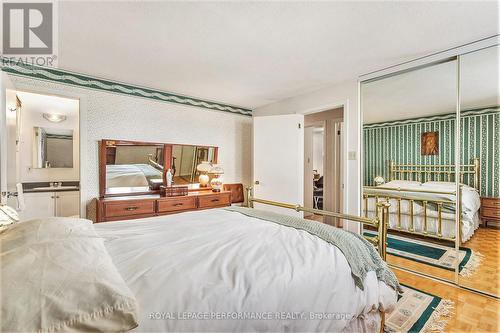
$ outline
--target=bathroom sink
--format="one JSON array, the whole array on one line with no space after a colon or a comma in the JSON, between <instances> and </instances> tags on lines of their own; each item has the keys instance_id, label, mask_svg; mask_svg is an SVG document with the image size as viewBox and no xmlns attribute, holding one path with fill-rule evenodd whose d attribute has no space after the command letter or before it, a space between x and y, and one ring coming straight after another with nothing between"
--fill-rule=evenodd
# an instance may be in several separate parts
<instances>
[{"instance_id":1,"label":"bathroom sink","mask_svg":"<svg viewBox=\"0 0 500 333\"><path fill-rule=\"evenodd\" d=\"M78 186L61 186L53 187L55 186L50 186L48 187L36 187L31 189L31 190L36 191L50 191L67 190L77 190L79 189Z\"/></svg>"}]
</instances>

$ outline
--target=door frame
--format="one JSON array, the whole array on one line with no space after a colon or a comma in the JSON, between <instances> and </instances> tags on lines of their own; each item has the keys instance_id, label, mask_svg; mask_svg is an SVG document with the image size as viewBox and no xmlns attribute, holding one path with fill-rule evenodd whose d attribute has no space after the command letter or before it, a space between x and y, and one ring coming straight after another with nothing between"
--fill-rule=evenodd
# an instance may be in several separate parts
<instances>
[{"instance_id":1,"label":"door frame","mask_svg":"<svg viewBox=\"0 0 500 333\"><path fill-rule=\"evenodd\" d=\"M341 191L342 191L340 207L341 209L340 214L348 211L347 201L348 195L348 187L345 186L345 180L347 179L347 175L348 165L347 167L348 160L345 155L348 150L347 141L344 130L341 137L342 138L341 153L340 151L341 160L341 164L340 162L342 180L341 181ZM296 114L301 114L305 116L335 109L342 109L342 117L343 129L347 128L346 121L346 105L349 105L347 100L341 104L337 103L329 104L296 112ZM347 221L344 224L344 229L348 229L352 231L352 226L349 224L352 223ZM324 142L324 146L326 149L326 136L325 134ZM326 131L326 121L324 125L325 133ZM326 158L326 153L324 159L325 166ZM358 225L358 223L354 223L354 225Z\"/></svg>"},{"instance_id":2,"label":"door frame","mask_svg":"<svg viewBox=\"0 0 500 333\"><path fill-rule=\"evenodd\" d=\"M80 182L79 191L80 195L79 204L80 217L86 218L86 211L87 203L83 201L85 200L88 191L87 184L82 180L86 179L86 169L83 165L83 161L87 161L87 120L88 98L86 94L80 93L76 93L62 89L53 88L45 85L39 85L35 87L34 86L22 83L15 83L11 81L12 85L11 89L24 92L46 95L65 98L78 99L79 101L79 155L80 153L79 162L80 163L79 170L79 184ZM13 74L6 74L9 78ZM7 88L2 87L3 91Z\"/></svg>"}]
</instances>

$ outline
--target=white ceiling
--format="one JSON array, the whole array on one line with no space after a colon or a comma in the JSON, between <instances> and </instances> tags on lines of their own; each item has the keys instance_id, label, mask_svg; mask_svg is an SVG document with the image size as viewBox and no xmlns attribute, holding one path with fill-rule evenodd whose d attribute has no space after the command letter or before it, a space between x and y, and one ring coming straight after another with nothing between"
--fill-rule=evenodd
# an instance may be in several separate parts
<instances>
[{"instance_id":1,"label":"white ceiling","mask_svg":"<svg viewBox=\"0 0 500 333\"><path fill-rule=\"evenodd\" d=\"M457 2L406 2L173 2L59 2L59 67L69 70L250 108L261 106L286 98L352 79L364 73L499 33L498 2Z\"/></svg>"},{"instance_id":2,"label":"white ceiling","mask_svg":"<svg viewBox=\"0 0 500 333\"><path fill-rule=\"evenodd\" d=\"M402 74L363 84L361 90L363 123L374 123L452 113L456 111L457 97L457 60L424 68ZM460 77L460 106L462 110L500 105L500 68L499 63L500 59L499 50L499 46L488 48L461 56Z\"/></svg>"}]
</instances>

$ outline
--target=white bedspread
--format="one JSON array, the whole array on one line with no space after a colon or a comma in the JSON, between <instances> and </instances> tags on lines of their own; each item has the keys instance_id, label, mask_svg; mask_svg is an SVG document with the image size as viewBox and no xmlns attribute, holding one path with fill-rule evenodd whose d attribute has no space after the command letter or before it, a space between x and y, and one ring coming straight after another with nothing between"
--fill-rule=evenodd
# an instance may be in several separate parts
<instances>
[{"instance_id":1,"label":"white bedspread","mask_svg":"<svg viewBox=\"0 0 500 333\"><path fill-rule=\"evenodd\" d=\"M121 165L106 165L106 187L141 187L149 185L148 178L161 178L162 176L161 171L159 171L152 166L145 164L125 164ZM155 175L155 177L151 177L151 175Z\"/></svg>"},{"instance_id":2,"label":"white bedspread","mask_svg":"<svg viewBox=\"0 0 500 333\"><path fill-rule=\"evenodd\" d=\"M139 302L139 331L297 331L334 332L352 329L377 332L381 321L376 309L391 309L396 303L396 292L376 279L375 272L370 272L365 280L364 292L355 286L347 261L338 248L306 232L220 209L215 209L137 220L95 224L98 233L107 239L105 244L115 264ZM265 320L211 319L212 316L235 316L263 316ZM201 320L192 320L188 316L206 316Z\"/></svg>"},{"instance_id":3,"label":"white bedspread","mask_svg":"<svg viewBox=\"0 0 500 333\"><path fill-rule=\"evenodd\" d=\"M373 188L365 189L365 193L372 194L378 194L380 197L379 201L384 200L384 195L391 195L395 196L417 198L421 200L455 200L455 194L437 194L431 192L452 192L456 190L455 183L443 182L428 182L421 184L417 182L403 181L393 181L380 186L381 189ZM478 213L480 206L480 197L478 192L474 188L464 185L462 189L461 205L462 209L462 214L461 237L462 242L469 240L479 225ZM454 237L456 232L455 227L455 212L447 212L444 208L441 216L443 220L442 233L445 237ZM424 208L421 201L415 201L413 204L413 228L417 231L423 231L424 219ZM401 200L401 226L404 231L410 228L410 200ZM438 213L436 209L431 206L427 206L427 219L428 231L432 233L437 233ZM389 222L391 228L397 227L398 213L398 201L395 199L388 199L391 205L389 209L390 213ZM375 217L376 205L376 200L373 196L367 199L368 207L368 217L371 218ZM405 190L404 192L397 191L398 189ZM419 191L432 191L430 192L421 192ZM363 201L364 206L367 201Z\"/></svg>"}]
</instances>

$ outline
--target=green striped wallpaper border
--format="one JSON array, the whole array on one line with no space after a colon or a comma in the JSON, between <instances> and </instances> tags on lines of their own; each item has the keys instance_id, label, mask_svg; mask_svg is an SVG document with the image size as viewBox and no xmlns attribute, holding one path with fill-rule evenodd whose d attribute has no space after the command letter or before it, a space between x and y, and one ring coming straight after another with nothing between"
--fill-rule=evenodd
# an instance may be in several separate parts
<instances>
[{"instance_id":1,"label":"green striped wallpaper border","mask_svg":"<svg viewBox=\"0 0 500 333\"><path fill-rule=\"evenodd\" d=\"M455 164L455 116L443 115L438 118L434 117L413 119L409 121L398 121L366 125L363 130L364 134L364 185L374 185L373 180L377 175L389 180L387 161L393 160L398 164ZM480 193L484 196L500 197L500 108L495 107L478 110L472 110L462 113L460 122L461 130L460 151L461 149L461 164L470 164L473 158L479 157L481 165L481 186ZM439 155L426 156L420 155L420 141L421 133L431 131L439 131ZM472 179L465 177L464 182L469 183Z\"/></svg>"},{"instance_id":2,"label":"green striped wallpaper border","mask_svg":"<svg viewBox=\"0 0 500 333\"><path fill-rule=\"evenodd\" d=\"M68 71L60 69L34 66L21 63L13 63L5 58L1 58L1 70L12 75L23 76L75 86L88 89L98 90L144 98L160 101L173 103L238 114L248 116L252 116L252 110L245 108L230 105L212 101L186 96L158 90L95 77L83 74Z\"/></svg>"}]
</instances>

